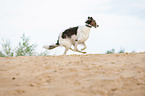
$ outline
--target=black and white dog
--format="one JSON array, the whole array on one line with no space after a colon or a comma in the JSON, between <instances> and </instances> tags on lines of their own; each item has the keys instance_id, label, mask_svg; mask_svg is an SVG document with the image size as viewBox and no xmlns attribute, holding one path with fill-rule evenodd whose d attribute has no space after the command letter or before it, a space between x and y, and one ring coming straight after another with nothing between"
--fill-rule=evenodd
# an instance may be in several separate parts
<instances>
[{"instance_id":1,"label":"black and white dog","mask_svg":"<svg viewBox=\"0 0 145 96\"><path fill-rule=\"evenodd\" d=\"M90 29L92 26L96 28L100 26L98 25L97 25L95 20L91 17L88 17L87 21L85 23L87 24L84 26L79 26L67 29L59 35L57 42L55 45L45 46L42 47L50 50L51 49L57 48L55 47L61 46L65 47L65 51L64 54L65 56L67 52L70 48L72 51L83 53L85 54L87 52L81 52L87 48L85 44L85 42L88 38L89 37ZM79 51L77 47L78 44L80 44L84 45L84 48ZM74 49L71 48L72 44L74 47Z\"/></svg>"}]
</instances>

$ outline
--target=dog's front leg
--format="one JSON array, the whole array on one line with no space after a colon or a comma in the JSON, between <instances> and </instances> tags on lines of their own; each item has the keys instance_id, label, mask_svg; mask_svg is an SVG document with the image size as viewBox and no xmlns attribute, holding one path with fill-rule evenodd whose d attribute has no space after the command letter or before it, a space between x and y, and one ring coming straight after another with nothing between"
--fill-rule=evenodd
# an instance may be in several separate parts
<instances>
[{"instance_id":1,"label":"dog's front leg","mask_svg":"<svg viewBox=\"0 0 145 96\"><path fill-rule=\"evenodd\" d=\"M82 51L86 49L87 47L84 41L82 44L83 46L84 44L84 48L81 49Z\"/></svg>"}]
</instances>

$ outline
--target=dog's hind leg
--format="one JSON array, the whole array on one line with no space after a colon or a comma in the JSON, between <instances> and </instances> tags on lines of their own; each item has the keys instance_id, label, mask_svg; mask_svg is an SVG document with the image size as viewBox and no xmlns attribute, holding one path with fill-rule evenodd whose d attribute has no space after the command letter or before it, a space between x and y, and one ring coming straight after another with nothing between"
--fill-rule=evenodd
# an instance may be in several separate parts
<instances>
[{"instance_id":1,"label":"dog's hind leg","mask_svg":"<svg viewBox=\"0 0 145 96\"><path fill-rule=\"evenodd\" d=\"M65 50L63 54L63 55L67 55L66 54L69 49L70 48L65 48Z\"/></svg>"},{"instance_id":2,"label":"dog's hind leg","mask_svg":"<svg viewBox=\"0 0 145 96\"><path fill-rule=\"evenodd\" d=\"M65 51L64 51L63 55L66 55L67 51L71 48L72 44L69 39L62 39L60 43L61 45L61 46L65 47Z\"/></svg>"},{"instance_id":3,"label":"dog's hind leg","mask_svg":"<svg viewBox=\"0 0 145 96\"><path fill-rule=\"evenodd\" d=\"M77 49L78 43L78 39L77 41L76 39L75 44L73 44L74 48L74 51L78 51L78 47Z\"/></svg>"}]
</instances>

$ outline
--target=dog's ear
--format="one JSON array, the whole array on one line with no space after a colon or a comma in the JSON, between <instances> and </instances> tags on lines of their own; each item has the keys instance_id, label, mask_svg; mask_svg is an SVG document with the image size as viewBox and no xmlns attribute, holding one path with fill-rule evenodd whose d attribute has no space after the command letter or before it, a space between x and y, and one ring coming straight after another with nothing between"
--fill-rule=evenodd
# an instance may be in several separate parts
<instances>
[{"instance_id":1,"label":"dog's ear","mask_svg":"<svg viewBox=\"0 0 145 96\"><path fill-rule=\"evenodd\" d=\"M90 24L91 24L91 23L93 19L93 18L88 16L88 20L84 23Z\"/></svg>"},{"instance_id":2,"label":"dog's ear","mask_svg":"<svg viewBox=\"0 0 145 96\"><path fill-rule=\"evenodd\" d=\"M92 16L91 19L92 20L93 20Z\"/></svg>"},{"instance_id":3,"label":"dog's ear","mask_svg":"<svg viewBox=\"0 0 145 96\"><path fill-rule=\"evenodd\" d=\"M88 19L93 20L93 18L88 16Z\"/></svg>"},{"instance_id":4,"label":"dog's ear","mask_svg":"<svg viewBox=\"0 0 145 96\"><path fill-rule=\"evenodd\" d=\"M90 19L92 18L88 16L88 19Z\"/></svg>"}]
</instances>

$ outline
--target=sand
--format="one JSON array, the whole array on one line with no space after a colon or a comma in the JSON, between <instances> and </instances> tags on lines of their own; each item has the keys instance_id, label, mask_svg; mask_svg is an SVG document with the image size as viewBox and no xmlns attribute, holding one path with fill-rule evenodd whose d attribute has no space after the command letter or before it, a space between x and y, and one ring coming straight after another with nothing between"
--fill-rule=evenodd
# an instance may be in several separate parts
<instances>
[{"instance_id":1,"label":"sand","mask_svg":"<svg viewBox=\"0 0 145 96\"><path fill-rule=\"evenodd\" d=\"M0 96L145 96L145 53L125 53L121 54L91 54L85 55L53 56L30 56L10 57L0 57Z\"/></svg>"}]
</instances>

